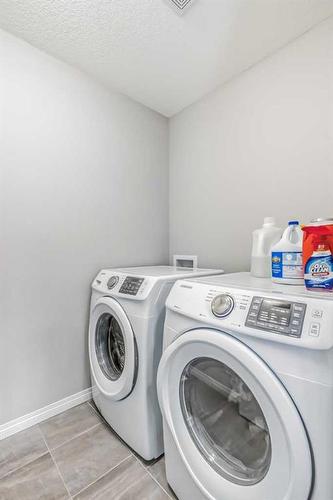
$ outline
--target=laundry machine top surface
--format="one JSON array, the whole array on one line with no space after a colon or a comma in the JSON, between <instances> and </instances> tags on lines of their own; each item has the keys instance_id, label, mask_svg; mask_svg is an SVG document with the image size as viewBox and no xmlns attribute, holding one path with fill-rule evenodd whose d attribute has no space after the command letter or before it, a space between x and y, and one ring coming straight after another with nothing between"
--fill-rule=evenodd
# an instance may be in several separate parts
<instances>
[{"instance_id":1,"label":"laundry machine top surface","mask_svg":"<svg viewBox=\"0 0 333 500\"><path fill-rule=\"evenodd\" d=\"M152 277L162 280L186 278L192 278L196 276L202 276L220 274L224 272L219 269L188 268L184 267L178 267L162 265L160 266L151 266L131 267L119 268L111 270L123 273L137 276Z\"/></svg>"},{"instance_id":2,"label":"laundry machine top surface","mask_svg":"<svg viewBox=\"0 0 333 500\"><path fill-rule=\"evenodd\" d=\"M219 269L213 269L187 268L168 266L143 266L141 267L134 267L106 269L101 270L95 279L92 284L92 289L103 294L115 297L119 299L129 299L138 301L147 299L157 282L172 282L180 279L184 279L210 275L222 274L224 272Z\"/></svg>"},{"instance_id":3,"label":"laundry machine top surface","mask_svg":"<svg viewBox=\"0 0 333 500\"><path fill-rule=\"evenodd\" d=\"M308 291L304 285L290 285L273 283L271 279L267 278L258 278L254 277L248 272L239 272L237 273L224 274L223 276L207 276L207 278L193 278L193 280L203 283L204 282L208 284L219 284L232 287L233 288L238 288L268 292L274 294L297 295L297 296L312 297L321 300L328 301L333 300L333 293L327 292L314 291L312 292Z\"/></svg>"}]
</instances>

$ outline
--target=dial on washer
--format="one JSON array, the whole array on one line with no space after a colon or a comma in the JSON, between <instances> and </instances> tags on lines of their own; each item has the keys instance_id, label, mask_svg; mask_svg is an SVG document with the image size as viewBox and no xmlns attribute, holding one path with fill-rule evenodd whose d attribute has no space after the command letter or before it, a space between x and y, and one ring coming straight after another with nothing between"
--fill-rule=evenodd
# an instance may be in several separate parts
<instances>
[{"instance_id":1,"label":"dial on washer","mask_svg":"<svg viewBox=\"0 0 333 500\"><path fill-rule=\"evenodd\" d=\"M108 289L112 289L118 282L119 281L119 277L117 276L113 276L108 280L107 285Z\"/></svg>"},{"instance_id":2,"label":"dial on washer","mask_svg":"<svg viewBox=\"0 0 333 500\"><path fill-rule=\"evenodd\" d=\"M211 306L212 313L217 317L225 317L229 315L232 311L234 307L234 300L232 296L228 294L220 294L215 297L212 301Z\"/></svg>"}]
</instances>

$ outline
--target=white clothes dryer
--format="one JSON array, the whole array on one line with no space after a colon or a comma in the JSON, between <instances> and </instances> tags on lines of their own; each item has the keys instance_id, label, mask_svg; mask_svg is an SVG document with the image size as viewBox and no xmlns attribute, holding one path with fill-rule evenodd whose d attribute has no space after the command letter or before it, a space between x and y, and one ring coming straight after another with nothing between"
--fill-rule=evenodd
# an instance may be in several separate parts
<instances>
[{"instance_id":1,"label":"white clothes dryer","mask_svg":"<svg viewBox=\"0 0 333 500\"><path fill-rule=\"evenodd\" d=\"M158 395L163 416L166 469L168 482L180 500L333 500L333 296L326 293L310 293L301 286L274 285L270 280L253 278L247 272L227 275L176 283L168 296L164 336L164 352L158 369Z\"/></svg>"},{"instance_id":2,"label":"white clothes dryer","mask_svg":"<svg viewBox=\"0 0 333 500\"><path fill-rule=\"evenodd\" d=\"M157 458L163 453L162 420L158 403L156 385L157 368L162 351L163 328L165 315L165 300L176 279L217 274L223 272L218 270L177 268L166 266L145 267L102 270L92 284L89 331L89 351L92 385L93 400L104 418L121 438L140 455L146 460Z\"/></svg>"}]
</instances>

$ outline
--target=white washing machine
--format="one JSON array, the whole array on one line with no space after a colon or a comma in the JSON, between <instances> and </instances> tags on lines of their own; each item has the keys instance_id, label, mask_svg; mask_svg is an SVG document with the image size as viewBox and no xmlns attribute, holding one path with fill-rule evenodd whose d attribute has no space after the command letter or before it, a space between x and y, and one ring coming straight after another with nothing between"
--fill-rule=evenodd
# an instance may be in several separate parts
<instances>
[{"instance_id":1,"label":"white washing machine","mask_svg":"<svg viewBox=\"0 0 333 500\"><path fill-rule=\"evenodd\" d=\"M273 285L270 280L251 278L247 272L228 275L176 283L168 296L164 336L164 351L158 371L158 394L163 416L167 480L180 500L333 500L333 295L310 292L299 286Z\"/></svg>"},{"instance_id":2,"label":"white washing machine","mask_svg":"<svg viewBox=\"0 0 333 500\"><path fill-rule=\"evenodd\" d=\"M176 279L217 274L223 272L218 270L177 268L165 266L101 270L92 285L89 332L89 352L94 402L107 422L124 441L146 460L157 458L163 453L162 420L157 399L156 380L158 365L162 351L163 327L165 315L165 300Z\"/></svg>"}]
</instances>

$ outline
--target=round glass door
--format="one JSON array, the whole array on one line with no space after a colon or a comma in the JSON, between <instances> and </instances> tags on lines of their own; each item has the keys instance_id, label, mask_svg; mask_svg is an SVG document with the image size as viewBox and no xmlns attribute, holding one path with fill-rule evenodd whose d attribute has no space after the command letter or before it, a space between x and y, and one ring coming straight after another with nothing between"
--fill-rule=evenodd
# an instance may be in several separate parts
<instances>
[{"instance_id":1,"label":"round glass door","mask_svg":"<svg viewBox=\"0 0 333 500\"><path fill-rule=\"evenodd\" d=\"M130 322L123 308L117 301L110 297L101 297L92 308L89 327L89 354L91 371L93 378L93 382L102 393L107 397L118 401L128 396L131 392L135 384L138 366L138 355L134 333Z\"/></svg>"},{"instance_id":2,"label":"round glass door","mask_svg":"<svg viewBox=\"0 0 333 500\"><path fill-rule=\"evenodd\" d=\"M233 483L250 485L260 482L269 470L271 459L271 441L266 421L259 404L250 389L240 377L230 368L220 361L210 358L196 358L186 365L180 380L180 401L183 415L188 429L198 449L207 462L221 475Z\"/></svg>"},{"instance_id":3,"label":"round glass door","mask_svg":"<svg viewBox=\"0 0 333 500\"><path fill-rule=\"evenodd\" d=\"M97 359L100 367L106 377L111 380L117 380L121 375L123 371L125 363L125 344L124 337L121 326L115 317L109 313L103 313L99 318L97 322L95 336L95 347Z\"/></svg>"}]
</instances>

